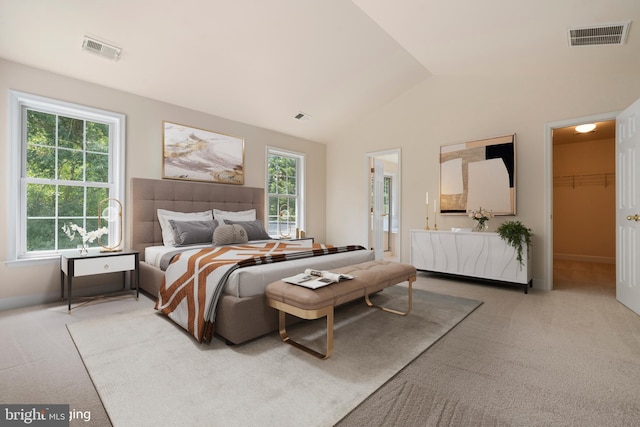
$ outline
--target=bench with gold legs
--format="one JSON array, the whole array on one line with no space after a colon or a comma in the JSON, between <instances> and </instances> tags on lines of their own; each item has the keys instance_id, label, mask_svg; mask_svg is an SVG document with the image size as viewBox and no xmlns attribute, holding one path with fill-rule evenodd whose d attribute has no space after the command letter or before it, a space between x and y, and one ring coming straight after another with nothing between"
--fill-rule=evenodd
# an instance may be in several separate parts
<instances>
[{"instance_id":1,"label":"bench with gold legs","mask_svg":"<svg viewBox=\"0 0 640 427\"><path fill-rule=\"evenodd\" d=\"M394 262L379 260L343 267L332 271L354 276L354 279L343 281L319 288L314 290L280 281L269 284L266 288L267 303L272 307L279 310L279 334L283 341L312 355L321 359L329 358L333 350L333 336L334 308L342 304L364 297L367 305L384 311L403 316L410 313L412 306L412 285L416 277L416 269L411 265ZM291 339L286 331L286 314L309 320L326 317L326 353L321 353ZM375 305L371 301L369 296L385 288L408 281L408 304L406 312Z\"/></svg>"}]
</instances>

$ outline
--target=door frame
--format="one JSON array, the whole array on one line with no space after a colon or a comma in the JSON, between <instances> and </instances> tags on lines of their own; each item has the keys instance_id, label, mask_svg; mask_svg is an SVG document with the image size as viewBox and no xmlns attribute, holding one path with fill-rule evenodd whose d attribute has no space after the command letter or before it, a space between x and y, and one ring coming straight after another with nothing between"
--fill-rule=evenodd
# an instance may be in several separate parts
<instances>
[{"instance_id":1,"label":"door frame","mask_svg":"<svg viewBox=\"0 0 640 427\"><path fill-rule=\"evenodd\" d=\"M402 178L402 152L401 148L392 149L370 152L366 152L367 175L366 173L367 179L366 188L367 200L369 200L370 182L370 169L371 159L374 158L383 157L391 155L396 155L397 159L397 171L395 176L397 193L396 192L397 207L396 212L398 228L398 244L396 257L400 262L402 259ZM370 207L367 201L367 222L366 220L367 228L366 241L369 242L369 227Z\"/></svg>"},{"instance_id":2,"label":"door frame","mask_svg":"<svg viewBox=\"0 0 640 427\"><path fill-rule=\"evenodd\" d=\"M553 290L553 259L554 255L553 248L553 129L575 126L590 122L597 122L615 120L620 111L615 112L603 113L600 114L585 116L553 122L546 123L544 128L545 138L545 182L544 221L545 233L547 237L544 247L544 253L546 254L544 258L545 276L542 288L546 290Z\"/></svg>"}]
</instances>

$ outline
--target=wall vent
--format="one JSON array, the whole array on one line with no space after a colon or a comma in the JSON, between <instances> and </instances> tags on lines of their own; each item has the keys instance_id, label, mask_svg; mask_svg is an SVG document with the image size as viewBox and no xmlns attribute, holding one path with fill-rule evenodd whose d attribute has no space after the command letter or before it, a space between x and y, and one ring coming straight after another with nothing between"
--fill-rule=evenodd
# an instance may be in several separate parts
<instances>
[{"instance_id":1,"label":"wall vent","mask_svg":"<svg viewBox=\"0 0 640 427\"><path fill-rule=\"evenodd\" d=\"M118 60L121 53L121 48L108 44L87 36L85 36L82 47L82 49L87 51L101 56L113 60Z\"/></svg>"},{"instance_id":2,"label":"wall vent","mask_svg":"<svg viewBox=\"0 0 640 427\"><path fill-rule=\"evenodd\" d=\"M603 45L621 45L626 43L627 36L631 22L622 22L618 23L593 26L574 27L568 30L569 47Z\"/></svg>"},{"instance_id":3,"label":"wall vent","mask_svg":"<svg viewBox=\"0 0 640 427\"><path fill-rule=\"evenodd\" d=\"M302 121L307 121L311 119L311 116L305 113L301 112L300 112L293 117L296 119Z\"/></svg>"}]
</instances>

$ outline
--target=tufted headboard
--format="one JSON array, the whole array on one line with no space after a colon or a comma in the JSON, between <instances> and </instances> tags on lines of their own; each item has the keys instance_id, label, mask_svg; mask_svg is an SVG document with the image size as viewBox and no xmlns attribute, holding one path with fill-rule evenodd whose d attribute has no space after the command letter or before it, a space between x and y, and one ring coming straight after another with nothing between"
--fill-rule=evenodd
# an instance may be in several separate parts
<instances>
[{"instance_id":1,"label":"tufted headboard","mask_svg":"<svg viewBox=\"0 0 640 427\"><path fill-rule=\"evenodd\" d=\"M212 209L218 209L228 211L241 211L255 208L257 217L262 220L264 213L264 189L224 184L205 183L171 180L158 180L138 178L131 178L131 198L130 203L132 208L131 235L131 248L140 252L140 260L144 260L144 249L149 246L158 246L163 244L161 228L157 216L157 209L164 209L182 212L197 212Z\"/></svg>"}]
</instances>

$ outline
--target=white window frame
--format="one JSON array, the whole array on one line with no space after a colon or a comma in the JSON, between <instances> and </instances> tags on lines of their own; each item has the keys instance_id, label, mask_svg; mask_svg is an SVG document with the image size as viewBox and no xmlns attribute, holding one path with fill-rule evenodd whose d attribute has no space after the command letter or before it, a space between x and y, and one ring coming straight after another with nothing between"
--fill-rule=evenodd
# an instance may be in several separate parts
<instances>
[{"instance_id":1,"label":"white window frame","mask_svg":"<svg viewBox=\"0 0 640 427\"><path fill-rule=\"evenodd\" d=\"M26 93L9 90L9 155L7 232L8 240L7 263L43 260L49 259L54 260L59 260L59 251L41 251L36 254L27 252L26 247L26 186L23 181L26 168L26 136L25 131L26 109L33 109L59 115L80 118L84 120L108 123L110 127L109 173L108 184L110 196L122 201L124 196L125 178L125 161L124 154L126 119L124 114L108 111Z\"/></svg>"},{"instance_id":2,"label":"white window frame","mask_svg":"<svg viewBox=\"0 0 640 427\"><path fill-rule=\"evenodd\" d=\"M265 227L268 232L269 222L269 199L270 195L268 186L269 172L268 168L270 155L293 157L297 158L298 164L296 180L298 187L298 194L299 204L296 218L297 222L297 227L301 230L306 230L306 187L305 183L306 169L306 154L271 146L266 146L265 165L265 211L264 215L265 219ZM294 232L291 237L296 238ZM281 236L274 236L278 238Z\"/></svg>"}]
</instances>

